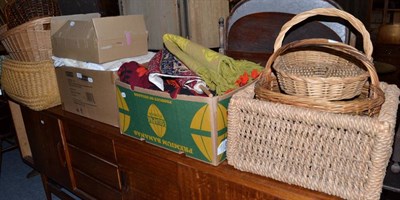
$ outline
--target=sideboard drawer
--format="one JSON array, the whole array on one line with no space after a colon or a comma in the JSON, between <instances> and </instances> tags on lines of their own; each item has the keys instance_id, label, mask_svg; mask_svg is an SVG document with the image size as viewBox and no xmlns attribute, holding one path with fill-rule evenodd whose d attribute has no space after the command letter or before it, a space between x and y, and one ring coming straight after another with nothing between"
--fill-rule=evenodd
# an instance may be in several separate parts
<instances>
[{"instance_id":1,"label":"sideboard drawer","mask_svg":"<svg viewBox=\"0 0 400 200\"><path fill-rule=\"evenodd\" d=\"M100 134L98 134L88 131L88 130L70 123L66 123L65 129L66 131L66 138L68 143L73 145L83 150L99 157L108 161L112 163L116 163L115 153L114 150L113 143L112 139L106 137Z\"/></svg>"},{"instance_id":2,"label":"sideboard drawer","mask_svg":"<svg viewBox=\"0 0 400 200\"><path fill-rule=\"evenodd\" d=\"M113 164L95 157L91 155L86 152L82 151L75 147L69 144L69 150L71 162L72 167L100 181L116 189L121 189L118 172L118 167Z\"/></svg>"},{"instance_id":3,"label":"sideboard drawer","mask_svg":"<svg viewBox=\"0 0 400 200\"><path fill-rule=\"evenodd\" d=\"M102 199L113 200L122 199L122 196L120 192L94 179L78 170L74 169L73 172L75 176L76 182L76 186L79 191L83 191L87 194L98 199Z\"/></svg>"}]
</instances>

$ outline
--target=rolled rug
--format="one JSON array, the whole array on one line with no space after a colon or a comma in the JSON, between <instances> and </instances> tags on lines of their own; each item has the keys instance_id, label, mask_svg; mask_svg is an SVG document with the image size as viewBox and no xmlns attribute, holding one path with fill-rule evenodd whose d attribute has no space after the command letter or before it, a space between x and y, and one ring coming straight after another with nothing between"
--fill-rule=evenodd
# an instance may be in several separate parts
<instances>
[{"instance_id":1,"label":"rolled rug","mask_svg":"<svg viewBox=\"0 0 400 200\"><path fill-rule=\"evenodd\" d=\"M259 75L263 68L262 66L253 62L245 60L236 60L232 58L214 51L180 36L172 34L164 34L163 39L164 44L168 50L182 62L192 71L199 76L205 81L207 85L211 90L215 91L217 95L221 95L252 81Z\"/></svg>"}]
</instances>

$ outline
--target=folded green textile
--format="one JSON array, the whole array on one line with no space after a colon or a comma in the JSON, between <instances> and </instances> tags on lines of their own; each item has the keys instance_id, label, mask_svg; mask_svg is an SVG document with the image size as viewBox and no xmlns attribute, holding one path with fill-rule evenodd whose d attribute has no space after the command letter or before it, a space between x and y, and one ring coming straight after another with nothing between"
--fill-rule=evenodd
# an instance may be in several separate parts
<instances>
[{"instance_id":1,"label":"folded green textile","mask_svg":"<svg viewBox=\"0 0 400 200\"><path fill-rule=\"evenodd\" d=\"M243 85L239 83L242 77L246 76L246 80L248 77L248 82L252 81L255 77L255 74L259 74L263 68L256 63L245 60L236 60L232 58L214 51L208 48L202 46L183 37L171 34L164 34L163 39L165 47L189 68L204 80L210 89L216 91L217 96Z\"/></svg>"}]
</instances>

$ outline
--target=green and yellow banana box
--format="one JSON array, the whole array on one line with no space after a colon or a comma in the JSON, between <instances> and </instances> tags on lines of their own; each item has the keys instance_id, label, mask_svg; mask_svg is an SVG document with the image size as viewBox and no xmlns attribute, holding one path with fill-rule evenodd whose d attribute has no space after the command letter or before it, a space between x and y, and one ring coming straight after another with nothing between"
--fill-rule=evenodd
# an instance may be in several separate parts
<instances>
[{"instance_id":1,"label":"green and yellow banana box","mask_svg":"<svg viewBox=\"0 0 400 200\"><path fill-rule=\"evenodd\" d=\"M119 111L119 121L121 133L128 136L142 140L154 145L179 153L183 153L187 156L216 166L226 159L227 116L227 109L230 99L234 92L225 95L212 97L204 97L181 95L174 99L171 98L168 93L154 90L144 89L137 86L132 91L129 85L116 80L117 94L117 99Z\"/></svg>"}]
</instances>

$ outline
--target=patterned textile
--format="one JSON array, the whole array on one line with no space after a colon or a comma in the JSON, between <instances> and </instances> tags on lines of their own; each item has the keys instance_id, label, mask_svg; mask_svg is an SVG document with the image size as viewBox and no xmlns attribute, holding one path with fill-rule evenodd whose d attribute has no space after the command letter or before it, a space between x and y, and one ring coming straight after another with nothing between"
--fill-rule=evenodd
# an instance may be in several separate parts
<instances>
[{"instance_id":1,"label":"patterned textile","mask_svg":"<svg viewBox=\"0 0 400 200\"><path fill-rule=\"evenodd\" d=\"M117 73L119 77L120 81L130 85L132 90L137 86L143 88L157 90L159 90L159 88L149 81L149 69L141 65L134 61L132 61L122 64ZM181 87L176 78L171 78L167 77L162 80L163 81L164 91L169 93L172 98L176 98L178 94L194 95L199 96L207 96L204 94L197 94L194 90L190 90L186 88ZM160 56L155 56L149 61L149 66L160 66Z\"/></svg>"},{"instance_id":2,"label":"patterned textile","mask_svg":"<svg viewBox=\"0 0 400 200\"><path fill-rule=\"evenodd\" d=\"M163 37L163 42L167 49L191 70L205 81L207 85L211 90L215 90L217 95L223 94L254 80L259 75L263 68L256 63L245 60L236 60L195 43L185 38L171 34L165 34Z\"/></svg>"},{"instance_id":3,"label":"patterned textile","mask_svg":"<svg viewBox=\"0 0 400 200\"><path fill-rule=\"evenodd\" d=\"M191 90L199 94L203 94L203 91L199 87L201 85L206 87L205 81L203 81L184 64L166 49L163 49L158 52L151 60L148 65L149 73L149 80L161 90L164 91L164 85L165 79L173 80L177 83L179 87L185 88Z\"/></svg>"}]
</instances>

